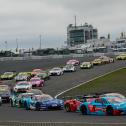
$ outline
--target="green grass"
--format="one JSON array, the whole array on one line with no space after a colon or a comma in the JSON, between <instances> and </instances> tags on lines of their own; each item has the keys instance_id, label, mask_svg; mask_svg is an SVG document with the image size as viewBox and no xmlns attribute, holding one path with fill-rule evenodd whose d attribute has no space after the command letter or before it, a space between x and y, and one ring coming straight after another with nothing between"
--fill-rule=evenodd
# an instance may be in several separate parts
<instances>
[{"instance_id":1,"label":"green grass","mask_svg":"<svg viewBox=\"0 0 126 126\"><path fill-rule=\"evenodd\" d=\"M117 92L122 94L126 96L126 68L124 68L122 69L107 75L103 77L101 77L92 81L82 85L65 93L60 96L60 97L69 96L80 95L94 93L110 92Z\"/></svg>"}]
</instances>

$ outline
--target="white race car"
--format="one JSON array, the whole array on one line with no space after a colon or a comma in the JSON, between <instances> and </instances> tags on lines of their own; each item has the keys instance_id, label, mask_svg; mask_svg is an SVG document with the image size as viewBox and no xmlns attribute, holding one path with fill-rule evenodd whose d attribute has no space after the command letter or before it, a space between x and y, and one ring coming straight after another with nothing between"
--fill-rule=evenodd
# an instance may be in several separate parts
<instances>
[{"instance_id":1,"label":"white race car","mask_svg":"<svg viewBox=\"0 0 126 126\"><path fill-rule=\"evenodd\" d=\"M55 67L53 68L49 71L50 75L59 75L57 76L63 75L63 69L59 67Z\"/></svg>"},{"instance_id":2,"label":"white race car","mask_svg":"<svg viewBox=\"0 0 126 126\"><path fill-rule=\"evenodd\" d=\"M114 63L114 59L106 56L100 56L99 59L101 59L104 65L105 64L110 63Z\"/></svg>"},{"instance_id":3,"label":"white race car","mask_svg":"<svg viewBox=\"0 0 126 126\"><path fill-rule=\"evenodd\" d=\"M88 69L94 66L93 65L91 62L82 62L80 66L81 69Z\"/></svg>"},{"instance_id":4,"label":"white race car","mask_svg":"<svg viewBox=\"0 0 126 126\"><path fill-rule=\"evenodd\" d=\"M29 82L25 81L21 81L23 82L18 82L14 87L14 91L17 92L26 92L31 89L32 89L32 86Z\"/></svg>"},{"instance_id":5,"label":"white race car","mask_svg":"<svg viewBox=\"0 0 126 126\"><path fill-rule=\"evenodd\" d=\"M64 65L63 70L65 72L72 72L76 71L76 67L73 65L70 64L65 66Z\"/></svg>"}]
</instances>

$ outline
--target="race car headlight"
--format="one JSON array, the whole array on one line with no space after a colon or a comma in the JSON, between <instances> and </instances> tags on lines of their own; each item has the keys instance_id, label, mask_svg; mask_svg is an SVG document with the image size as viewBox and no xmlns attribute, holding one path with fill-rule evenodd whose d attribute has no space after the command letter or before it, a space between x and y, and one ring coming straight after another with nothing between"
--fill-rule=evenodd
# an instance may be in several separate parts
<instances>
[{"instance_id":1,"label":"race car headlight","mask_svg":"<svg viewBox=\"0 0 126 126\"><path fill-rule=\"evenodd\" d=\"M58 102L61 104L63 104L63 101Z\"/></svg>"}]
</instances>

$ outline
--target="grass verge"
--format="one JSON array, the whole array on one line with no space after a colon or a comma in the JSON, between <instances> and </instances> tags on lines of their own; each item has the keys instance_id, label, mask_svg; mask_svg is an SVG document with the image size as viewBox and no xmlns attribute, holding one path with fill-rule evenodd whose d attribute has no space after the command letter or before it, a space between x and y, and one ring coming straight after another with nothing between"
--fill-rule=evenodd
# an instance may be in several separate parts
<instances>
[{"instance_id":1,"label":"grass verge","mask_svg":"<svg viewBox=\"0 0 126 126\"><path fill-rule=\"evenodd\" d=\"M117 92L122 94L126 96L126 68L121 69L119 70L104 76L96 79L80 86L69 91L64 93L65 94L60 95L59 97L69 96L80 95L88 94L93 93L111 92Z\"/></svg>"}]
</instances>

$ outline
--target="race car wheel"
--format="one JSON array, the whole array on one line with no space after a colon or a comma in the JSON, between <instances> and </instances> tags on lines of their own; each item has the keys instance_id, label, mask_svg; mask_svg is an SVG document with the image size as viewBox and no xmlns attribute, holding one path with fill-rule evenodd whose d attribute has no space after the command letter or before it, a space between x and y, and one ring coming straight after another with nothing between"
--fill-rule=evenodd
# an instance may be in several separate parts
<instances>
[{"instance_id":1,"label":"race car wheel","mask_svg":"<svg viewBox=\"0 0 126 126\"><path fill-rule=\"evenodd\" d=\"M81 106L80 110L83 115L87 115L87 110L86 106Z\"/></svg>"},{"instance_id":2,"label":"race car wheel","mask_svg":"<svg viewBox=\"0 0 126 126\"><path fill-rule=\"evenodd\" d=\"M112 116L113 114L113 107L112 106L108 106L106 109L106 114Z\"/></svg>"},{"instance_id":3,"label":"race car wheel","mask_svg":"<svg viewBox=\"0 0 126 126\"><path fill-rule=\"evenodd\" d=\"M13 102L11 99L10 102L11 107L14 107Z\"/></svg>"},{"instance_id":4,"label":"race car wheel","mask_svg":"<svg viewBox=\"0 0 126 126\"><path fill-rule=\"evenodd\" d=\"M26 110L30 110L29 109L27 102L24 102L24 107Z\"/></svg>"},{"instance_id":5,"label":"race car wheel","mask_svg":"<svg viewBox=\"0 0 126 126\"><path fill-rule=\"evenodd\" d=\"M40 111L40 104L37 102L35 106L36 111Z\"/></svg>"},{"instance_id":6,"label":"race car wheel","mask_svg":"<svg viewBox=\"0 0 126 126\"><path fill-rule=\"evenodd\" d=\"M22 107L22 104L20 99L19 102L19 107Z\"/></svg>"},{"instance_id":7,"label":"race car wheel","mask_svg":"<svg viewBox=\"0 0 126 126\"><path fill-rule=\"evenodd\" d=\"M69 104L66 104L65 107L66 112L71 112L71 109Z\"/></svg>"}]
</instances>

